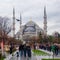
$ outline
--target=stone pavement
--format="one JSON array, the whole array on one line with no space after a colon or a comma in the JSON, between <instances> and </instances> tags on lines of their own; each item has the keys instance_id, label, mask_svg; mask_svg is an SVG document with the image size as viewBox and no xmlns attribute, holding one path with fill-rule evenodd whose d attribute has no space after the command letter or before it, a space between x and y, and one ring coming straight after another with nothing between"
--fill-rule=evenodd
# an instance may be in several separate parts
<instances>
[{"instance_id":1,"label":"stone pavement","mask_svg":"<svg viewBox=\"0 0 60 60\"><path fill-rule=\"evenodd\" d=\"M34 56L33 52L32 55L32 56L30 60L42 60L42 58L53 58L52 54L53 53L46 50L44 50L38 49L45 52L51 54L51 56L36 56L38 55ZM13 55L12 57L12 55L8 56L8 58L4 60L21 60L20 57L21 59L20 55L17 59L17 53L16 55L17 50ZM54 56L54 58L60 58L60 53L58 56ZM24 58L23 56L22 59L23 60L28 60L28 57Z\"/></svg>"},{"instance_id":2,"label":"stone pavement","mask_svg":"<svg viewBox=\"0 0 60 60\"><path fill-rule=\"evenodd\" d=\"M16 54L9 60L21 60L20 58L21 58L19 55L18 59ZM37 60L35 56L32 55L31 59L30 60ZM24 58L26 57L22 57L22 60L27 60L28 60L28 57Z\"/></svg>"}]
</instances>

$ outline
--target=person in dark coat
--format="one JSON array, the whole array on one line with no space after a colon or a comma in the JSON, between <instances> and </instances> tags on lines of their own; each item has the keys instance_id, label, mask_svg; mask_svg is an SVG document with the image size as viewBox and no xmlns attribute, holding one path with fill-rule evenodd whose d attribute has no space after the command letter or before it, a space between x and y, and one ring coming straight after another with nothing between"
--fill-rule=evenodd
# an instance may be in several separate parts
<instances>
[{"instance_id":1,"label":"person in dark coat","mask_svg":"<svg viewBox=\"0 0 60 60\"><path fill-rule=\"evenodd\" d=\"M24 53L24 57L26 57L26 45L25 43L23 49Z\"/></svg>"},{"instance_id":2,"label":"person in dark coat","mask_svg":"<svg viewBox=\"0 0 60 60\"><path fill-rule=\"evenodd\" d=\"M29 44L27 46L27 50L28 60L31 60L31 48Z\"/></svg>"},{"instance_id":3,"label":"person in dark coat","mask_svg":"<svg viewBox=\"0 0 60 60\"><path fill-rule=\"evenodd\" d=\"M23 47L22 43L19 47L19 48L20 60L23 60Z\"/></svg>"},{"instance_id":4,"label":"person in dark coat","mask_svg":"<svg viewBox=\"0 0 60 60\"><path fill-rule=\"evenodd\" d=\"M23 46L22 43L19 47L19 51L21 60L22 60L23 52Z\"/></svg>"},{"instance_id":5,"label":"person in dark coat","mask_svg":"<svg viewBox=\"0 0 60 60\"><path fill-rule=\"evenodd\" d=\"M58 46L55 45L55 54L58 55L58 48L59 50Z\"/></svg>"},{"instance_id":6,"label":"person in dark coat","mask_svg":"<svg viewBox=\"0 0 60 60\"><path fill-rule=\"evenodd\" d=\"M10 54L12 54L12 45L10 48Z\"/></svg>"}]
</instances>

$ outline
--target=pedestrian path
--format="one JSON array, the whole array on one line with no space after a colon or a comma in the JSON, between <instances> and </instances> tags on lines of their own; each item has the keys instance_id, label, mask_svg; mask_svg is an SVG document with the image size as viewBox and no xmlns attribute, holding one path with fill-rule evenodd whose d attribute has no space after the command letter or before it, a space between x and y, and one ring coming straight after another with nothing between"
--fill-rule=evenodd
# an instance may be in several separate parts
<instances>
[{"instance_id":1,"label":"pedestrian path","mask_svg":"<svg viewBox=\"0 0 60 60\"><path fill-rule=\"evenodd\" d=\"M30 60L42 60L42 58L53 58L53 56L52 55L51 56L38 56L36 55L34 56L33 52L32 52L32 56ZM6 60L21 60L21 57L20 56L17 58L17 54L16 53L17 51L13 54L13 56L11 55ZM25 58L25 57L22 57L22 60L28 60L28 57ZM49 54L52 54L52 52L49 52L50 51L42 50L43 51L49 53ZM58 56L54 56L54 58L60 58L60 54ZM41 50L41 49L40 49Z\"/></svg>"},{"instance_id":2,"label":"pedestrian path","mask_svg":"<svg viewBox=\"0 0 60 60\"><path fill-rule=\"evenodd\" d=\"M21 59L20 55L19 57L17 57L16 53L10 60L21 60L20 57ZM30 60L37 60L35 56L33 54ZM26 57L22 57L22 59L23 60L28 60L28 57L24 58Z\"/></svg>"},{"instance_id":3,"label":"pedestrian path","mask_svg":"<svg viewBox=\"0 0 60 60\"><path fill-rule=\"evenodd\" d=\"M47 58L51 58L48 56L34 56L33 52L32 51L32 56L30 60L40 60L44 57ZM12 60L21 60L21 59L20 55L17 59L17 53L16 55L17 50L13 55L14 56L10 56L6 59L9 60L7 59ZM28 60L28 57L24 58L26 57L22 57L22 60ZM10 57L11 57L11 58L10 59Z\"/></svg>"}]
</instances>

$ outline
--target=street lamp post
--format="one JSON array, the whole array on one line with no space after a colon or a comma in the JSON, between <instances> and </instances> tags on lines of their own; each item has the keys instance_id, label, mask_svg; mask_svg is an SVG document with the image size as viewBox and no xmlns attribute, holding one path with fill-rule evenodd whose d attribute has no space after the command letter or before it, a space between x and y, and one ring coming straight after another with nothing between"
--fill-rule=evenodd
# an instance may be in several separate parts
<instances>
[{"instance_id":1,"label":"street lamp post","mask_svg":"<svg viewBox=\"0 0 60 60\"><path fill-rule=\"evenodd\" d=\"M22 40L22 36L21 27L22 23L21 18L21 13L20 15L20 19L15 19L18 21L20 21L20 35L21 33L20 37Z\"/></svg>"}]
</instances>

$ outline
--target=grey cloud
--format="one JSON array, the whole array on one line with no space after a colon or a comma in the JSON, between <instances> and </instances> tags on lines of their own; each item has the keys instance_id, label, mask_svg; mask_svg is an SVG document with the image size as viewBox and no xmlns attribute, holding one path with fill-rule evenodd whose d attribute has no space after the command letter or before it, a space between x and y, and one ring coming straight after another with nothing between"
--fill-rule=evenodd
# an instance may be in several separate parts
<instances>
[{"instance_id":1,"label":"grey cloud","mask_svg":"<svg viewBox=\"0 0 60 60\"><path fill-rule=\"evenodd\" d=\"M42 27L43 26L43 21L44 19L43 19L43 16L44 16L44 5L46 5L46 11L47 11L47 21L48 21L48 29L50 29L49 31L53 30L54 31L55 28L59 29L60 26L60 0L0 0L0 14L1 16L5 16L5 15L12 18L12 9L13 9L13 5L15 7L15 10L16 10L16 18L19 18L20 12L22 13L22 20L23 20L23 24L30 20L31 17L33 21L37 22L38 25L41 26L42 28L44 27ZM18 22L16 22L16 28L18 24ZM50 29L51 27L52 29ZM38 22L37 21L38 21ZM52 24L51 24L52 23ZM56 27L55 27L56 26ZM54 28L54 29L53 28Z\"/></svg>"},{"instance_id":2,"label":"grey cloud","mask_svg":"<svg viewBox=\"0 0 60 60\"><path fill-rule=\"evenodd\" d=\"M48 26L48 30L50 30L53 29L51 30L57 29L58 30L60 26L60 24L57 24L53 25L49 27Z\"/></svg>"}]
</instances>

